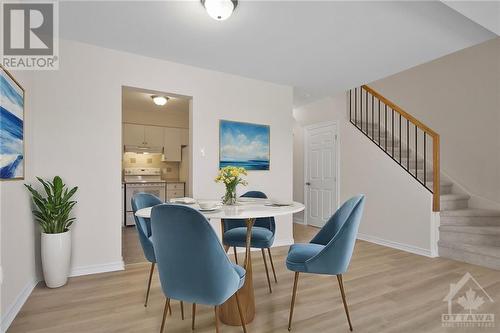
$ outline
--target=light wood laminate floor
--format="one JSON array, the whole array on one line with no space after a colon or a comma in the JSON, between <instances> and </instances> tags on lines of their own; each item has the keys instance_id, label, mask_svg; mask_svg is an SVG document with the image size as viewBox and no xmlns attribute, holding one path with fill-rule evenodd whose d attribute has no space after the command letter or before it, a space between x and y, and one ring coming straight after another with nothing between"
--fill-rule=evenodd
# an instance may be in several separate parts
<instances>
[{"instance_id":1,"label":"light wood laminate floor","mask_svg":"<svg viewBox=\"0 0 500 333\"><path fill-rule=\"evenodd\" d=\"M440 258L431 259L358 240L349 271L343 277L355 332L377 333L382 332L496 332L500 331L500 272L493 270ZM154 279L148 308L142 307L150 264L143 262L127 265L125 271L71 278L67 286L52 290L46 289L42 283L37 286L8 331L9 333L26 332L40 333L77 332L159 332L164 300L156 272ZM336 279L335 277L302 274L299 281L292 332L349 332ZM286 332L293 280L293 274L287 270L284 263L288 247L272 249L278 276L278 284L273 284L273 293L269 295L262 258L258 252L253 253L256 312L255 320L247 327L250 332ZM486 302L481 308L481 313L495 313L497 328L441 328L441 314L447 312L447 306L443 299L448 293L450 284L458 281L466 272L470 272L497 303ZM173 315L167 318L166 332L190 332L191 305L185 304L186 321L180 319L179 301L173 303ZM198 305L196 320L196 332L215 332L212 307ZM294 225L294 236L297 242L306 242L317 232L314 228ZM242 332L240 328L221 325L221 332ZM134 261L141 261L140 256L136 255Z\"/></svg>"}]
</instances>

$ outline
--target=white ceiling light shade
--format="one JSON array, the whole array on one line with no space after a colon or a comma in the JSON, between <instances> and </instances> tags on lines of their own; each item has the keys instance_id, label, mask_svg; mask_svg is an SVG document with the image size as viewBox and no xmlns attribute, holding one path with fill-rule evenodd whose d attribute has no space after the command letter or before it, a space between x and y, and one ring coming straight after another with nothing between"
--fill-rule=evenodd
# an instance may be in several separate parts
<instances>
[{"instance_id":1,"label":"white ceiling light shade","mask_svg":"<svg viewBox=\"0 0 500 333\"><path fill-rule=\"evenodd\" d=\"M213 18L218 21L222 21L225 20L231 16L234 10L238 4L238 0L201 0L201 2L204 6L209 16Z\"/></svg>"},{"instance_id":2,"label":"white ceiling light shade","mask_svg":"<svg viewBox=\"0 0 500 333\"><path fill-rule=\"evenodd\" d=\"M159 106L163 106L163 105L167 104L169 98L164 96L158 96L154 95L150 97L152 98L154 103Z\"/></svg>"}]
</instances>

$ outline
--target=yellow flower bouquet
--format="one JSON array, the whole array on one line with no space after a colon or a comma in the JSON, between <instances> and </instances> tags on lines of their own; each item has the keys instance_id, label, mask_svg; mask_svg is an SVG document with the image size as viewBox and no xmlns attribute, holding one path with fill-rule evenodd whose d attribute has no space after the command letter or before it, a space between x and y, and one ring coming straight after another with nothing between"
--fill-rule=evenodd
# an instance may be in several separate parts
<instances>
[{"instance_id":1,"label":"yellow flower bouquet","mask_svg":"<svg viewBox=\"0 0 500 333\"><path fill-rule=\"evenodd\" d=\"M236 188L238 184L246 186L248 184L246 180L241 177L246 176L247 172L245 168L239 167L229 166L220 169L215 181L217 183L224 183L226 189L226 193L222 198L223 204L232 205L236 203Z\"/></svg>"}]
</instances>

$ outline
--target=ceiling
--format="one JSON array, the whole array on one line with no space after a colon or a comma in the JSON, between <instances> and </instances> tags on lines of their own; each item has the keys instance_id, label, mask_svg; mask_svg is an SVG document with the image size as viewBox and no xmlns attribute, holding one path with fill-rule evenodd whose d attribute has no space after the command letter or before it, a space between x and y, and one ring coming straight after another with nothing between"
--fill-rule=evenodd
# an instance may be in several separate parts
<instances>
[{"instance_id":1,"label":"ceiling","mask_svg":"<svg viewBox=\"0 0 500 333\"><path fill-rule=\"evenodd\" d=\"M479 24L498 35L500 35L500 1L458 1L443 1L446 5L452 8L473 21Z\"/></svg>"},{"instance_id":2,"label":"ceiling","mask_svg":"<svg viewBox=\"0 0 500 333\"><path fill-rule=\"evenodd\" d=\"M122 92L122 106L124 110L151 112L189 112L189 98L166 93L162 93L129 87L123 87ZM167 104L163 106L159 106L153 103L151 96L160 95L169 97Z\"/></svg>"},{"instance_id":3,"label":"ceiling","mask_svg":"<svg viewBox=\"0 0 500 333\"><path fill-rule=\"evenodd\" d=\"M208 16L199 1L96 1L60 1L60 34L62 38L71 39L110 48L282 84L294 86L294 106L299 106L323 97L394 74L403 70L490 39L497 36L439 1L362 2L320 1L241 1L233 15L226 21L218 22Z\"/></svg>"}]
</instances>

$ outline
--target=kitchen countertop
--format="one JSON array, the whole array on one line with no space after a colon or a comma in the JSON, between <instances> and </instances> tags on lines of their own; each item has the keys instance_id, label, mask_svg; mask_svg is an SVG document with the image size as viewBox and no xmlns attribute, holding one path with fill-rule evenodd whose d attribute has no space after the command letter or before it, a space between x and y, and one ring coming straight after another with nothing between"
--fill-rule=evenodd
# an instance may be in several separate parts
<instances>
[{"instance_id":1,"label":"kitchen countertop","mask_svg":"<svg viewBox=\"0 0 500 333\"><path fill-rule=\"evenodd\" d=\"M152 183L185 183L185 181L183 181L170 179L168 180L148 181L122 181L122 184L135 184Z\"/></svg>"}]
</instances>

